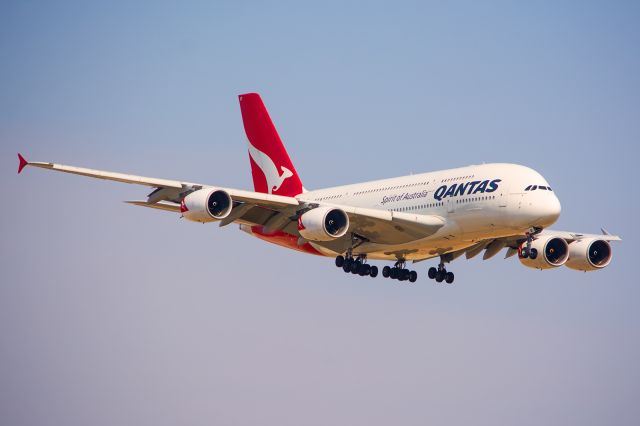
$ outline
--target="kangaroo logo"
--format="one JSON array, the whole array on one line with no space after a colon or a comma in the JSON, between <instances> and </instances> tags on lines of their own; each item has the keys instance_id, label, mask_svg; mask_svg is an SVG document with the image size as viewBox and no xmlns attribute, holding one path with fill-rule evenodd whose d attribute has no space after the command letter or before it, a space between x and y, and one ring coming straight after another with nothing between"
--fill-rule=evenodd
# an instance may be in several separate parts
<instances>
[{"instance_id":1,"label":"kangaroo logo","mask_svg":"<svg viewBox=\"0 0 640 426\"><path fill-rule=\"evenodd\" d=\"M294 174L287 168L283 166L280 167L282 174L279 173L276 166L271 158L256 148L249 142L248 144L248 148L250 156L256 164L262 171L266 178L267 184L267 189L269 194L279 189L284 181L285 180Z\"/></svg>"}]
</instances>

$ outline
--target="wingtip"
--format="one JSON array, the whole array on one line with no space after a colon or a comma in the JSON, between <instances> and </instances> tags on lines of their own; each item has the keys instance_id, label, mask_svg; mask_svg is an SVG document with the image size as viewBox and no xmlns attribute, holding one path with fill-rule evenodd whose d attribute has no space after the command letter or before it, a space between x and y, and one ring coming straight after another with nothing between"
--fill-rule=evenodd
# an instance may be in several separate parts
<instances>
[{"instance_id":1,"label":"wingtip","mask_svg":"<svg viewBox=\"0 0 640 426\"><path fill-rule=\"evenodd\" d=\"M18 174L22 173L21 172L24 168L26 166L29 164L27 160L19 153L16 155L18 155L19 161Z\"/></svg>"}]
</instances>

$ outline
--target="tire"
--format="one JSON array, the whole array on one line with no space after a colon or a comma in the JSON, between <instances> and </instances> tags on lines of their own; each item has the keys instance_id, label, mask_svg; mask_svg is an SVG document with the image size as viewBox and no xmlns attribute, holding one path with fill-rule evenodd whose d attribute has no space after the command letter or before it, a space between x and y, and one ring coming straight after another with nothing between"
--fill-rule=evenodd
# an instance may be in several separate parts
<instances>
[{"instance_id":1,"label":"tire","mask_svg":"<svg viewBox=\"0 0 640 426\"><path fill-rule=\"evenodd\" d=\"M391 279L398 279L399 275L399 269L394 267L395 268L391 268L390 273L390 275L389 275Z\"/></svg>"},{"instance_id":2,"label":"tire","mask_svg":"<svg viewBox=\"0 0 640 426\"><path fill-rule=\"evenodd\" d=\"M351 271L351 263L352 263L348 258L344 263L342 267L343 271L346 273L350 273Z\"/></svg>"},{"instance_id":3,"label":"tire","mask_svg":"<svg viewBox=\"0 0 640 426\"><path fill-rule=\"evenodd\" d=\"M530 251L529 255L530 259L535 260L537 257L538 253L537 249L533 248Z\"/></svg>"},{"instance_id":4,"label":"tire","mask_svg":"<svg viewBox=\"0 0 640 426\"><path fill-rule=\"evenodd\" d=\"M454 279L454 274L451 272L447 272L445 277L446 283L451 284L453 283Z\"/></svg>"},{"instance_id":5,"label":"tire","mask_svg":"<svg viewBox=\"0 0 640 426\"><path fill-rule=\"evenodd\" d=\"M529 250L525 248L523 249L522 249L521 253L521 257L524 258L528 258L529 256Z\"/></svg>"},{"instance_id":6,"label":"tire","mask_svg":"<svg viewBox=\"0 0 640 426\"><path fill-rule=\"evenodd\" d=\"M391 269L389 266L384 266L382 270L382 274L384 278L388 278L390 277Z\"/></svg>"},{"instance_id":7,"label":"tire","mask_svg":"<svg viewBox=\"0 0 640 426\"><path fill-rule=\"evenodd\" d=\"M429 279L434 279L436 278L437 270L435 267L430 267L428 271L428 275Z\"/></svg>"},{"instance_id":8,"label":"tire","mask_svg":"<svg viewBox=\"0 0 640 426\"><path fill-rule=\"evenodd\" d=\"M343 266L345 262L345 258L341 255L340 255L335 258L335 266L339 268Z\"/></svg>"},{"instance_id":9,"label":"tire","mask_svg":"<svg viewBox=\"0 0 640 426\"><path fill-rule=\"evenodd\" d=\"M370 274L371 266L367 264L363 264L360 268L360 275L363 276L367 276Z\"/></svg>"},{"instance_id":10,"label":"tire","mask_svg":"<svg viewBox=\"0 0 640 426\"><path fill-rule=\"evenodd\" d=\"M411 271L409 275L409 281L412 283L416 282L417 280L418 275L416 271Z\"/></svg>"},{"instance_id":11,"label":"tire","mask_svg":"<svg viewBox=\"0 0 640 426\"><path fill-rule=\"evenodd\" d=\"M357 261L353 261L351 267L351 271L353 274L357 274L361 263L359 260L355 260Z\"/></svg>"},{"instance_id":12,"label":"tire","mask_svg":"<svg viewBox=\"0 0 640 426\"><path fill-rule=\"evenodd\" d=\"M436 282L440 283L444 280L445 276L445 273L442 271L438 271L435 278Z\"/></svg>"},{"instance_id":13,"label":"tire","mask_svg":"<svg viewBox=\"0 0 640 426\"><path fill-rule=\"evenodd\" d=\"M402 273L403 281L406 281L410 279L410 271L407 269L403 269Z\"/></svg>"},{"instance_id":14,"label":"tire","mask_svg":"<svg viewBox=\"0 0 640 426\"><path fill-rule=\"evenodd\" d=\"M376 266L371 266L370 271L369 273L370 277L375 278L378 274L378 267Z\"/></svg>"}]
</instances>

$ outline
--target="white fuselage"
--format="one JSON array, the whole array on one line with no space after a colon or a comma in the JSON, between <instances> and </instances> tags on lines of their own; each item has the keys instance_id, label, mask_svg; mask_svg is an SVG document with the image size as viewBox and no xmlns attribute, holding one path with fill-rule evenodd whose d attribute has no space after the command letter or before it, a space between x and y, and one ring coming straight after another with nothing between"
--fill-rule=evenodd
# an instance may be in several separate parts
<instances>
[{"instance_id":1,"label":"white fuselage","mask_svg":"<svg viewBox=\"0 0 640 426\"><path fill-rule=\"evenodd\" d=\"M479 240L518 235L533 227L546 228L558 219L561 209L560 202L543 176L534 170L524 166L513 164L483 164L433 172L304 192L297 198L310 202L376 209L420 215L436 215L445 219L446 225L432 236L405 244L377 246L373 244L365 244L359 249L373 259L396 259L398 251L405 252L405 259L419 259L431 257L445 252L469 247ZM332 257L335 253L316 244L311 244L322 253ZM531 190L535 184L537 190Z\"/></svg>"}]
</instances>

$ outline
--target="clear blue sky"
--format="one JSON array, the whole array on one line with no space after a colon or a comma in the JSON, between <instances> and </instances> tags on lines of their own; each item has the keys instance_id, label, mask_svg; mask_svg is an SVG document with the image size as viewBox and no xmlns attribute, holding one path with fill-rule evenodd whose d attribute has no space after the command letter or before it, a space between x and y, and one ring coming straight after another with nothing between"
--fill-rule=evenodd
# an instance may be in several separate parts
<instances>
[{"instance_id":1,"label":"clear blue sky","mask_svg":"<svg viewBox=\"0 0 640 426\"><path fill-rule=\"evenodd\" d=\"M640 127L640 3L619 1L525 2L275 2L13 2L0 7L0 154L5 207L0 216L0 418L3 424L128 425L310 425L401 424L636 425L640 423L640 338L638 269L634 267L640 210L636 176ZM517 162L536 168L551 182L564 207L557 229L597 233L601 225L622 236L609 269L587 275L564 269L540 272L522 267L515 258L453 262L456 285L436 285L424 275L431 262L417 264L422 277L413 285L348 276L332 267L332 260L306 256L253 240L233 227L189 224L172 215L124 205L121 200L145 198L147 189L30 169L17 177L17 150L32 159L250 189L250 171L236 94L260 91L306 187L313 188L484 162Z\"/></svg>"}]
</instances>

